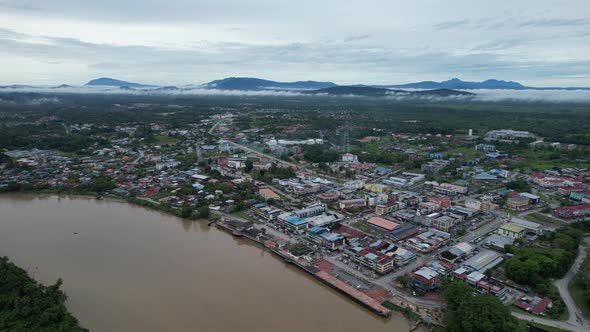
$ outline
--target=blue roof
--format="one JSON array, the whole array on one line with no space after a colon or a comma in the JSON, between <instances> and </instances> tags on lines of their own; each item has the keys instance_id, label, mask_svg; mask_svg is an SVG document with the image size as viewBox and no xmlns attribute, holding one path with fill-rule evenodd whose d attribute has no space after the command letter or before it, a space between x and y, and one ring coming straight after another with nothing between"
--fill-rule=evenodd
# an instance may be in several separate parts
<instances>
[{"instance_id":1,"label":"blue roof","mask_svg":"<svg viewBox=\"0 0 590 332\"><path fill-rule=\"evenodd\" d=\"M308 231L313 234L316 235L327 232L329 231L325 228L318 226L317 226L310 228Z\"/></svg>"},{"instance_id":2,"label":"blue roof","mask_svg":"<svg viewBox=\"0 0 590 332\"><path fill-rule=\"evenodd\" d=\"M260 203L253 206L257 208L262 208L267 206L267 204L265 203Z\"/></svg>"},{"instance_id":3,"label":"blue roof","mask_svg":"<svg viewBox=\"0 0 590 332\"><path fill-rule=\"evenodd\" d=\"M292 225L297 226L308 223L308 222L298 217L294 216L287 218L287 222Z\"/></svg>"},{"instance_id":4,"label":"blue roof","mask_svg":"<svg viewBox=\"0 0 590 332\"><path fill-rule=\"evenodd\" d=\"M474 176L475 179L480 180L496 180L497 178L497 176L484 172L483 172Z\"/></svg>"}]
</instances>

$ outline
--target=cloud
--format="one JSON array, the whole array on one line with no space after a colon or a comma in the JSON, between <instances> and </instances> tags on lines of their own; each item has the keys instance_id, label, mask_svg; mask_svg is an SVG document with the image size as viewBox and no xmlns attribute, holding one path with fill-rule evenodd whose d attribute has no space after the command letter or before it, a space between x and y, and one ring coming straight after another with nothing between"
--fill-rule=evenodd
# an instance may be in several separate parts
<instances>
[{"instance_id":1,"label":"cloud","mask_svg":"<svg viewBox=\"0 0 590 332\"><path fill-rule=\"evenodd\" d=\"M467 19L462 19L464 20L458 20L443 22L434 25L433 28L436 30L444 30L456 28L463 27L469 24L471 20Z\"/></svg>"}]
</instances>

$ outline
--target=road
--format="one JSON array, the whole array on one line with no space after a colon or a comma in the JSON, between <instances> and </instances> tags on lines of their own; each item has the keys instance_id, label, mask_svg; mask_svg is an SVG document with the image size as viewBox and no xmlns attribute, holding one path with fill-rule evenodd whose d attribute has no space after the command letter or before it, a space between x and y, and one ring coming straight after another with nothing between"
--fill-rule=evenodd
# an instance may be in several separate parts
<instances>
[{"instance_id":1,"label":"road","mask_svg":"<svg viewBox=\"0 0 590 332\"><path fill-rule=\"evenodd\" d=\"M587 255L586 249L588 248L585 244L581 244L579 250L579 254L571 268L564 277L564 278L554 281L554 285L557 287L562 298L567 307L569 313L569 317L567 321L560 321L544 319L524 314L517 313L513 313L514 316L524 320L537 322L546 325L567 330L578 332L586 332L590 330L590 321L584 318L580 309L576 305L568 289L568 285L579 269ZM590 240L590 238L586 238L585 241Z\"/></svg>"},{"instance_id":2,"label":"road","mask_svg":"<svg viewBox=\"0 0 590 332\"><path fill-rule=\"evenodd\" d=\"M138 150L139 156L131 163L133 164L137 164L143 157L144 159L144 151L142 150Z\"/></svg>"},{"instance_id":3,"label":"road","mask_svg":"<svg viewBox=\"0 0 590 332\"><path fill-rule=\"evenodd\" d=\"M569 314L568 324L573 325L577 324L585 327L587 331L590 330L590 322L584 318L582 312L576 305L568 289L568 285L572 279L579 270L583 262L587 255L586 246L582 243L579 248L579 254L567 274L561 279L555 281L554 284L558 289L563 300L567 307ZM588 241L588 238L584 239Z\"/></svg>"}]
</instances>

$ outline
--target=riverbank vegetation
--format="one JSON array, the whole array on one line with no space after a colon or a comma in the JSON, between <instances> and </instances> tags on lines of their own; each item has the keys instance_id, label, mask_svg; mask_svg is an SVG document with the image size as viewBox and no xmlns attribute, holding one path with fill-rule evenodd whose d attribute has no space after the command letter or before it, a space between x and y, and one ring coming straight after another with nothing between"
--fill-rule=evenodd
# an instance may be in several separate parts
<instances>
[{"instance_id":1,"label":"riverbank vegetation","mask_svg":"<svg viewBox=\"0 0 590 332\"><path fill-rule=\"evenodd\" d=\"M62 282L60 278L54 285L45 286L32 279L26 271L13 264L5 257L0 257L0 331L23 332L27 331L42 332L81 332L88 331L80 326L76 318L69 313L65 306L66 296L60 289Z\"/></svg>"}]
</instances>

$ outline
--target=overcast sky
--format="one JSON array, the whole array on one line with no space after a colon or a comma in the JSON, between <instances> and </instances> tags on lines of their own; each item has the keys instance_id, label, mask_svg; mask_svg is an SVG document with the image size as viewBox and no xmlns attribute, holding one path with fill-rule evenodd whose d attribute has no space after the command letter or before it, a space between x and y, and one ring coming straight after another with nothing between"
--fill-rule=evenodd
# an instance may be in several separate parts
<instances>
[{"instance_id":1,"label":"overcast sky","mask_svg":"<svg viewBox=\"0 0 590 332\"><path fill-rule=\"evenodd\" d=\"M91 79L104 76L145 83L170 85L195 84L230 76L251 76L283 81L302 80L333 81L340 84L365 83L390 84L429 80L444 80L454 77L470 80L498 79L513 80L532 86L590 86L590 0L497 0L493 1L447 0L378 1L374 0L207 0L0 0L0 84L82 84Z\"/></svg>"}]
</instances>

